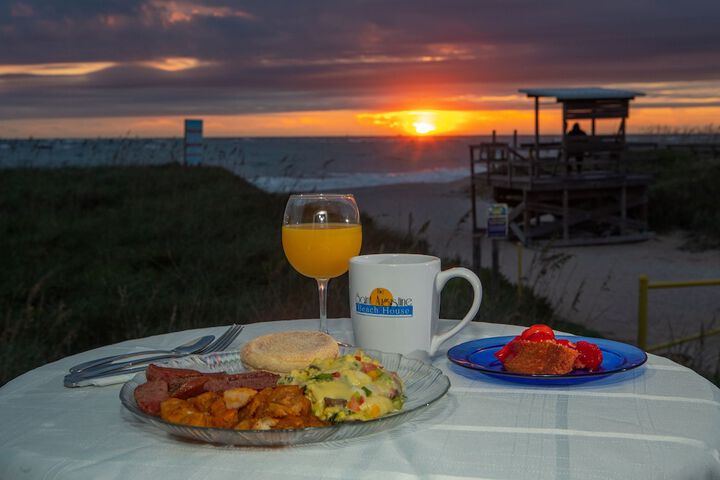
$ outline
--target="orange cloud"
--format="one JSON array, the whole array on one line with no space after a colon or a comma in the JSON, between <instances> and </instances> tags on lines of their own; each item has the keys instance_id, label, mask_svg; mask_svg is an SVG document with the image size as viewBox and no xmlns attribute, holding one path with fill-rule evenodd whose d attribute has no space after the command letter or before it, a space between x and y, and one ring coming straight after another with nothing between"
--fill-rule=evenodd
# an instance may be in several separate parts
<instances>
[{"instance_id":1,"label":"orange cloud","mask_svg":"<svg viewBox=\"0 0 720 480\"><path fill-rule=\"evenodd\" d=\"M0 75L27 74L45 76L82 75L99 71L116 65L116 62L85 62L83 63L58 63L30 64L0 65Z\"/></svg>"},{"instance_id":2,"label":"orange cloud","mask_svg":"<svg viewBox=\"0 0 720 480\"><path fill-rule=\"evenodd\" d=\"M152 6L164 12L166 22L170 24L186 22L190 22L196 17L216 17L220 18L229 17L237 17L254 20L255 16L246 11L229 7L221 6L209 6L190 1L160 0L153 0Z\"/></svg>"},{"instance_id":3,"label":"orange cloud","mask_svg":"<svg viewBox=\"0 0 720 480\"><path fill-rule=\"evenodd\" d=\"M171 72L184 70L212 64L212 62L202 61L196 58L186 57L169 57L139 62L122 63L118 62L99 62L65 63L23 64L8 64L4 65L0 64L0 75L23 75L50 76L69 76L86 75L119 65L130 65L134 64Z\"/></svg>"},{"instance_id":4,"label":"orange cloud","mask_svg":"<svg viewBox=\"0 0 720 480\"><path fill-rule=\"evenodd\" d=\"M142 65L161 70L170 72L179 71L195 68L202 66L210 65L212 63L203 61L196 58L186 57L168 57L155 60L145 61L139 63Z\"/></svg>"}]
</instances>

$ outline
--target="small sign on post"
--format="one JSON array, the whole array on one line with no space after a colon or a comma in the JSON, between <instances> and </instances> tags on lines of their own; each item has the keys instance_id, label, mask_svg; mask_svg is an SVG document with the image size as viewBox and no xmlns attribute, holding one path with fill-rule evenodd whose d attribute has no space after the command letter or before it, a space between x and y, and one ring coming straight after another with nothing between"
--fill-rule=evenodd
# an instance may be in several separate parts
<instances>
[{"instance_id":1,"label":"small sign on post","mask_svg":"<svg viewBox=\"0 0 720 480\"><path fill-rule=\"evenodd\" d=\"M184 161L185 165L201 165L203 158L203 120L197 119L185 119L184 152Z\"/></svg>"},{"instance_id":2,"label":"small sign on post","mask_svg":"<svg viewBox=\"0 0 720 480\"><path fill-rule=\"evenodd\" d=\"M496 280L499 275L499 240L508 238L508 205L504 203L491 204L488 209L487 232L487 236L491 241L492 273L492 281L491 288L495 289Z\"/></svg>"},{"instance_id":3,"label":"small sign on post","mask_svg":"<svg viewBox=\"0 0 720 480\"><path fill-rule=\"evenodd\" d=\"M504 203L491 204L491 205L488 209L487 232L487 237L493 239L506 239L508 236L508 205Z\"/></svg>"}]
</instances>

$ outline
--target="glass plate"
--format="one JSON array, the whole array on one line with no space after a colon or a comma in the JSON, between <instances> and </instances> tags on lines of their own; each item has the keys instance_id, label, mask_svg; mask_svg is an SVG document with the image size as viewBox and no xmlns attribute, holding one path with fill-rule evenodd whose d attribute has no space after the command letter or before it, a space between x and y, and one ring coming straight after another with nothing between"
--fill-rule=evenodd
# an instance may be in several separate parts
<instances>
[{"instance_id":1,"label":"glass plate","mask_svg":"<svg viewBox=\"0 0 720 480\"><path fill-rule=\"evenodd\" d=\"M476 370L488 375L506 380L541 385L561 384L565 385L578 383L601 378L639 367L647 361L647 354L635 346L611 340L576 336L557 336L556 339L566 339L572 342L584 341L595 343L601 350L603 354L603 360L599 369L594 371L576 370L564 375L531 375L507 372L494 354L515 337L511 336L503 336L474 340L457 345L448 350L447 356L453 362L459 365Z\"/></svg>"},{"instance_id":2,"label":"glass plate","mask_svg":"<svg viewBox=\"0 0 720 480\"><path fill-rule=\"evenodd\" d=\"M133 393L136 387L146 381L145 373L140 373L122 387L120 397L122 404L140 420L168 433L205 442L232 445L260 446L290 445L343 440L379 432L393 428L414 418L424 411L424 408L441 398L449 389L450 383L449 379L441 370L421 361L405 357L399 354L387 353L370 350L362 350L369 355L379 360L387 370L397 372L405 384L406 403L401 411L369 421L347 422L325 427L288 430L238 430L180 425L166 422L159 418L146 414L137 407ZM226 352L199 356L190 356L165 362L164 366L179 368L190 368L205 372L220 372L235 373L245 371L241 361L239 352ZM355 349L341 348L341 354L354 352Z\"/></svg>"}]
</instances>

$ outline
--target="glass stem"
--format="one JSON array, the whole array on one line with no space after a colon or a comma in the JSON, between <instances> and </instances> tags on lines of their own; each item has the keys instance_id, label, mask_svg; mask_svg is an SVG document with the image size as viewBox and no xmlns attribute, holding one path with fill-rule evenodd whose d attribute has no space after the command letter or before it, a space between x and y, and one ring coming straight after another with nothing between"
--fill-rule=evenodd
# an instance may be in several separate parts
<instances>
[{"instance_id":1,"label":"glass stem","mask_svg":"<svg viewBox=\"0 0 720 480\"><path fill-rule=\"evenodd\" d=\"M327 286L330 279L316 279L318 284L319 304L319 329L323 332L328 333L327 322Z\"/></svg>"}]
</instances>

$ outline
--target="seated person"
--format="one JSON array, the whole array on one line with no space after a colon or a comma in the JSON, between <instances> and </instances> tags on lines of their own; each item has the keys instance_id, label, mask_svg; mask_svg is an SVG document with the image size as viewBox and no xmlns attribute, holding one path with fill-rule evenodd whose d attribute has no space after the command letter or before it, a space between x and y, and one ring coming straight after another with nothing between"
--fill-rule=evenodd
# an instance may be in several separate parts
<instances>
[{"instance_id":1,"label":"seated person","mask_svg":"<svg viewBox=\"0 0 720 480\"><path fill-rule=\"evenodd\" d=\"M573 148L576 170L579 174L582 170L582 163L584 156L584 151L580 150L577 147ZM569 137L587 137L587 133L580 128L579 123L575 122L572 127L570 131L568 131L566 135ZM570 172L570 168L568 168L568 173Z\"/></svg>"}]
</instances>

